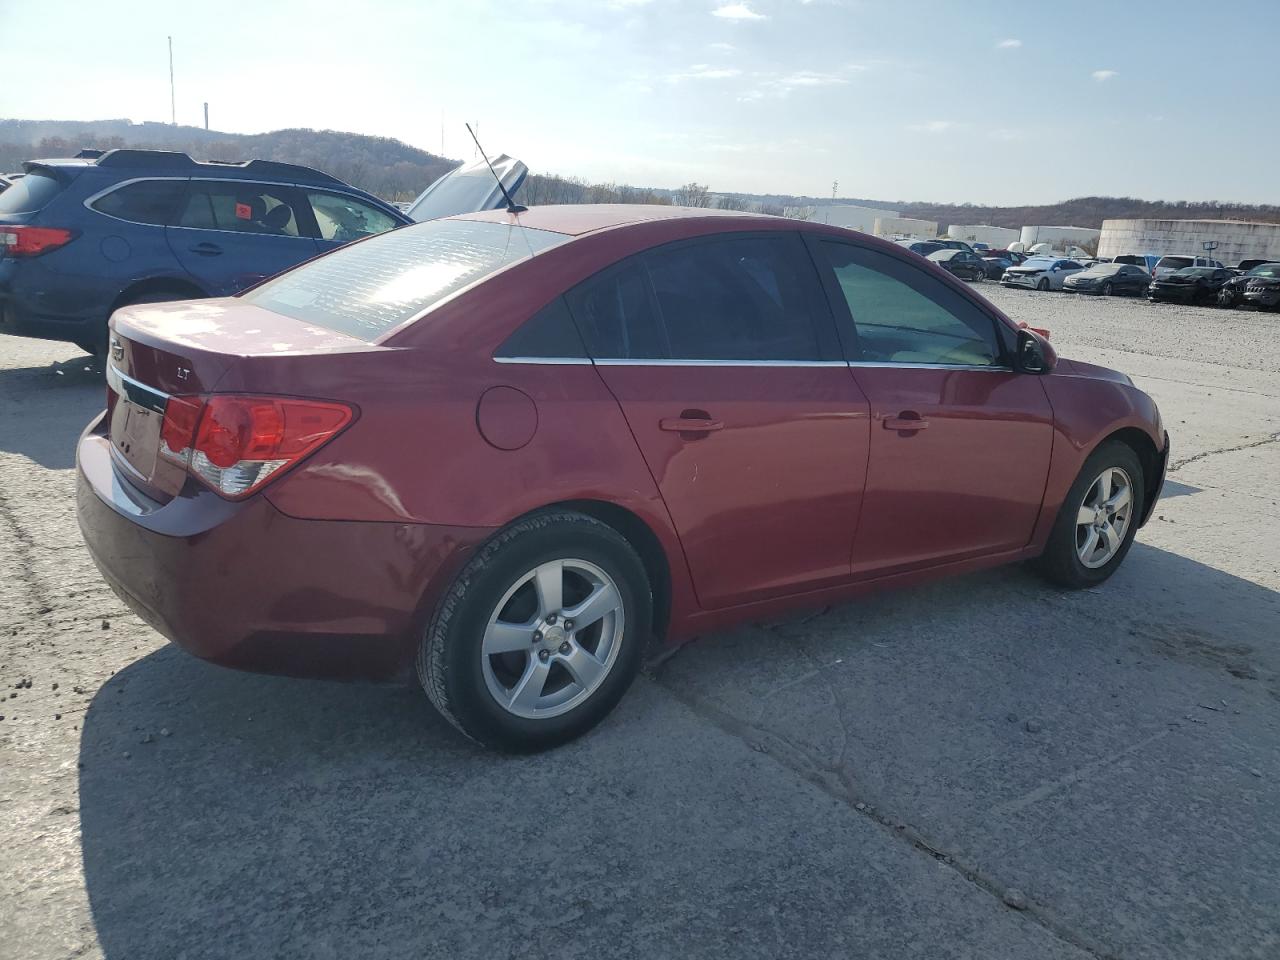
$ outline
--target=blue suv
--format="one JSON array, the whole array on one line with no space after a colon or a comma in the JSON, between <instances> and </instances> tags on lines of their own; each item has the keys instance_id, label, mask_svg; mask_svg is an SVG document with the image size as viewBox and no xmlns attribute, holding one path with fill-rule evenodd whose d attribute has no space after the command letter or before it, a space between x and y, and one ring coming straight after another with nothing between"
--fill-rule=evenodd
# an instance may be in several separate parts
<instances>
[{"instance_id":1,"label":"blue suv","mask_svg":"<svg viewBox=\"0 0 1280 960\"><path fill-rule=\"evenodd\" d=\"M150 150L119 149L101 153L86 150L74 158L25 162L26 173L0 195L0 332L71 342L92 353L104 352L108 318L116 308L130 304L229 295L341 244L413 222L398 209L337 179L304 166L259 160L238 163L193 161L187 154Z\"/></svg>"}]
</instances>

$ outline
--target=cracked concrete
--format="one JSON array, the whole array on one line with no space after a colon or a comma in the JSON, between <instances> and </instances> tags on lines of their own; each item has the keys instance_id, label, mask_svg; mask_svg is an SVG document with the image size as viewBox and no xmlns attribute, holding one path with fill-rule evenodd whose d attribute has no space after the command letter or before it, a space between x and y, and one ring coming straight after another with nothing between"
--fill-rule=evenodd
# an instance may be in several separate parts
<instances>
[{"instance_id":1,"label":"cracked concrete","mask_svg":"<svg viewBox=\"0 0 1280 960\"><path fill-rule=\"evenodd\" d=\"M515 759L478 753L435 718L419 692L238 675L202 664L165 645L106 590L77 540L70 494L73 439L101 401L101 379L66 347L0 338L0 782L0 956L27 957L623 957L1131 958L1274 957L1280 950L1280 633L1280 443L1280 351L1273 316L983 288L1016 318L1049 328L1064 354L1123 368L1158 399L1176 447L1166 496L1119 574L1101 589L1063 595L1019 569L1000 570L704 638L650 668L616 714L591 736L552 755Z\"/></svg>"}]
</instances>

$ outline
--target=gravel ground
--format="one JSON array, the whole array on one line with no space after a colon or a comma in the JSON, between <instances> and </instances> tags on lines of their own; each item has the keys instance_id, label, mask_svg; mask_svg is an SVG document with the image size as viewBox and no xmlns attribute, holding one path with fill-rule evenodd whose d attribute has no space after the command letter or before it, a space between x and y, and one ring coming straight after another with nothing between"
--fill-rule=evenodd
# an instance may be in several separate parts
<instances>
[{"instance_id":1,"label":"gravel ground","mask_svg":"<svg viewBox=\"0 0 1280 960\"><path fill-rule=\"evenodd\" d=\"M1120 572L1100 589L1064 595L1014 567L701 639L641 680L615 716L582 741L547 756L514 759L477 752L435 718L419 691L255 677L209 667L167 646L104 588L78 539L72 502L74 438L102 401L102 378L70 347L0 337L0 822L0 958L535 957L1219 958L1280 956L1280 342L1277 316L982 288L1014 317L1050 329L1061 353L1127 370L1158 399L1176 446L1166 495Z\"/></svg>"}]
</instances>

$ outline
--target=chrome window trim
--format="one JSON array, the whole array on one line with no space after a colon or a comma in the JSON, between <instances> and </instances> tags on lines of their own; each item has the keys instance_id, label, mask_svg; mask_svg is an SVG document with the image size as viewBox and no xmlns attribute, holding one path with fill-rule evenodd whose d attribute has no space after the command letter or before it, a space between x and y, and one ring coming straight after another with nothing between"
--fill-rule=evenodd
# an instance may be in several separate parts
<instances>
[{"instance_id":1,"label":"chrome window trim","mask_svg":"<svg viewBox=\"0 0 1280 960\"><path fill-rule=\"evenodd\" d=\"M987 372L1011 373L1015 372L1012 367L999 365L956 364L880 361L850 361L847 366L854 368L918 369Z\"/></svg>"},{"instance_id":2,"label":"chrome window trim","mask_svg":"<svg viewBox=\"0 0 1280 960\"><path fill-rule=\"evenodd\" d=\"M152 181L176 181L183 182L196 180L209 182L226 183L260 184L266 186L288 187L305 191L311 190L322 191L370 205L362 198L333 187L318 187L299 183L251 178L230 178L203 176L142 176L119 181L84 199L81 203L92 213L121 222L139 226L220 232L241 236L245 231L224 230L220 228L186 227L176 225L154 224L118 217L92 207L93 203L110 193L134 183ZM295 237L283 236L282 239L298 239L328 242L319 237L308 237L300 235ZM255 236L281 236L272 234L251 234Z\"/></svg>"},{"instance_id":3,"label":"chrome window trim","mask_svg":"<svg viewBox=\"0 0 1280 960\"><path fill-rule=\"evenodd\" d=\"M598 366L681 366L704 367L794 367L798 368L817 367L843 367L847 365L845 361L760 360L678 359L597 359L593 361Z\"/></svg>"},{"instance_id":4,"label":"chrome window trim","mask_svg":"<svg viewBox=\"0 0 1280 960\"><path fill-rule=\"evenodd\" d=\"M163 414L170 395L147 385L121 372L113 365L108 365L106 373L107 383L116 393L125 397L131 402L157 413Z\"/></svg>"},{"instance_id":5,"label":"chrome window trim","mask_svg":"<svg viewBox=\"0 0 1280 960\"><path fill-rule=\"evenodd\" d=\"M506 364L562 365L591 365L592 361L588 358L562 357L557 357L493 356L494 362Z\"/></svg>"}]
</instances>

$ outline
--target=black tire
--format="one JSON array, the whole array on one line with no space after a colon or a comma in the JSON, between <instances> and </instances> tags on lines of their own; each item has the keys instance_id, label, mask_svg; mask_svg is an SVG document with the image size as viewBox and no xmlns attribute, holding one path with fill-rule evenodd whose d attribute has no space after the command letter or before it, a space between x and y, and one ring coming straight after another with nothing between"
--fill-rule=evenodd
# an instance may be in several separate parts
<instances>
[{"instance_id":1,"label":"black tire","mask_svg":"<svg viewBox=\"0 0 1280 960\"><path fill-rule=\"evenodd\" d=\"M637 675L651 631L652 592L643 563L629 543L613 528L589 516L571 510L550 510L530 515L508 527L484 544L460 573L440 603L420 643L417 664L419 678L434 707L459 731L483 745L511 752L536 752L568 742L593 728L616 706ZM507 591L528 572L541 564L568 557L583 560L604 570L617 586L623 602L621 646L611 668L594 692L570 711L548 718L523 718L501 706L486 684L480 645L489 619Z\"/></svg>"},{"instance_id":2,"label":"black tire","mask_svg":"<svg viewBox=\"0 0 1280 960\"><path fill-rule=\"evenodd\" d=\"M175 288L157 288L124 297L114 309L134 305L195 299L201 296L200 293L189 288L173 287ZM108 325L104 322L96 336L75 341L76 346L100 359L106 356L108 341Z\"/></svg>"},{"instance_id":3,"label":"black tire","mask_svg":"<svg viewBox=\"0 0 1280 960\"><path fill-rule=\"evenodd\" d=\"M1063 587L1078 589L1097 585L1109 578L1123 561L1131 546L1145 507L1145 479L1140 459L1130 446L1120 440L1109 440L1100 445L1086 460L1065 499L1056 519L1044 552L1035 562L1036 569L1049 581ZM1118 467L1127 473L1131 481L1130 519L1119 549L1103 566L1092 568L1085 566L1076 550L1077 516L1095 480L1109 467Z\"/></svg>"},{"instance_id":4,"label":"black tire","mask_svg":"<svg viewBox=\"0 0 1280 960\"><path fill-rule=\"evenodd\" d=\"M1220 308L1231 309L1235 307L1235 299L1227 289L1220 289L1217 296L1217 303Z\"/></svg>"},{"instance_id":5,"label":"black tire","mask_svg":"<svg viewBox=\"0 0 1280 960\"><path fill-rule=\"evenodd\" d=\"M1045 292L1050 289L1050 284L1048 278L1042 278L1038 283L1036 288L1038 291Z\"/></svg>"},{"instance_id":6,"label":"black tire","mask_svg":"<svg viewBox=\"0 0 1280 960\"><path fill-rule=\"evenodd\" d=\"M1104 283L1101 292L1103 296L1112 296L1114 288L1110 281Z\"/></svg>"}]
</instances>

